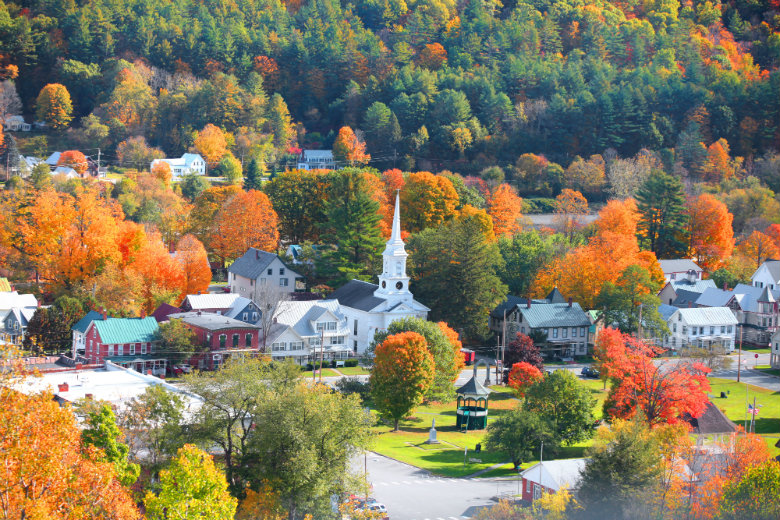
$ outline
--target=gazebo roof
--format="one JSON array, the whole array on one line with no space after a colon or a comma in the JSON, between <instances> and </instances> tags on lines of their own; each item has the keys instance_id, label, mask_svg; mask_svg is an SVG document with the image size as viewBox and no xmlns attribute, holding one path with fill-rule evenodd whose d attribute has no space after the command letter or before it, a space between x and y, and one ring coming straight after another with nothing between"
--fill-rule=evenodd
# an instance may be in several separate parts
<instances>
[{"instance_id":1,"label":"gazebo roof","mask_svg":"<svg viewBox=\"0 0 780 520\"><path fill-rule=\"evenodd\" d=\"M486 398L491 392L491 390L485 387L477 380L476 376L473 376L470 380L461 387L456 390L457 394L468 397L474 397L479 398L484 397Z\"/></svg>"}]
</instances>

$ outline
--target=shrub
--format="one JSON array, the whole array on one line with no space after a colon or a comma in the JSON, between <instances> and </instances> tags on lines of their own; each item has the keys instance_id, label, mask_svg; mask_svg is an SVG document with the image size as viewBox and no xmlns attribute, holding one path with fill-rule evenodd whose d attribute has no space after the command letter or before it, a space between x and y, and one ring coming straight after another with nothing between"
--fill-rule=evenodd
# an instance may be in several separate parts
<instances>
[{"instance_id":1,"label":"shrub","mask_svg":"<svg viewBox=\"0 0 780 520\"><path fill-rule=\"evenodd\" d=\"M358 359L354 358L350 358L350 359L345 360L344 365L346 367L356 367L358 364Z\"/></svg>"}]
</instances>

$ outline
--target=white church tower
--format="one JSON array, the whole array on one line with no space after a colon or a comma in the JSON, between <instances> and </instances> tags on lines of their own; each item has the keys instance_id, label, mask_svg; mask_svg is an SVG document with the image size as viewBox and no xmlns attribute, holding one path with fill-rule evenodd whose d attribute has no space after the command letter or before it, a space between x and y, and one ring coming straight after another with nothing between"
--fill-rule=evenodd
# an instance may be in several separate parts
<instances>
[{"instance_id":1,"label":"white church tower","mask_svg":"<svg viewBox=\"0 0 780 520\"><path fill-rule=\"evenodd\" d=\"M378 287L374 293L376 297L382 298L394 303L410 300L413 298L409 290L409 278L406 272L407 254L405 250L405 245L401 237L400 210L399 194L397 192L396 197L391 236L386 245L383 255L383 272L378 276L379 282Z\"/></svg>"}]
</instances>

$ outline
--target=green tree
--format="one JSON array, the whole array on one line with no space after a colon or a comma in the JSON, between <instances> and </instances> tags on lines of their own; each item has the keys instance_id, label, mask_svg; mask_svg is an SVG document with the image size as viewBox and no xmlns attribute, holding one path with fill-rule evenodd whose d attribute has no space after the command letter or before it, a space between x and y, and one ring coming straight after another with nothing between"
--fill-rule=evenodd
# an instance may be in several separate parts
<instances>
[{"instance_id":1,"label":"green tree","mask_svg":"<svg viewBox=\"0 0 780 520\"><path fill-rule=\"evenodd\" d=\"M71 348L73 340L71 329L76 322L84 316L84 305L77 299L66 296L60 296L51 307L41 307L36 310L29 322L23 343L24 347L33 351L52 354L68 352Z\"/></svg>"},{"instance_id":2,"label":"green tree","mask_svg":"<svg viewBox=\"0 0 780 520\"><path fill-rule=\"evenodd\" d=\"M178 455L172 462L169 468L160 472L160 490L158 494L148 491L145 496L146 515L149 520L185 520L195 518L207 518L215 520L233 520L237 507L237 500L228 493L226 478L215 465L212 456L192 445L185 445L179 450Z\"/></svg>"},{"instance_id":3,"label":"green tree","mask_svg":"<svg viewBox=\"0 0 780 520\"><path fill-rule=\"evenodd\" d=\"M20 155L16 140L14 136L9 134L6 139L5 147L6 163L5 165L9 174L19 176L23 173L20 169Z\"/></svg>"},{"instance_id":4,"label":"green tree","mask_svg":"<svg viewBox=\"0 0 780 520\"><path fill-rule=\"evenodd\" d=\"M125 486L130 486L137 480L140 472L140 466L128 461L129 447L121 442L122 434L116 422L116 417L110 405L106 403L87 402L82 404L82 408L84 415L84 427L81 432L82 442L87 446L93 446L101 450L98 460L112 463L116 470L118 480Z\"/></svg>"},{"instance_id":5,"label":"green tree","mask_svg":"<svg viewBox=\"0 0 780 520\"><path fill-rule=\"evenodd\" d=\"M371 435L371 418L364 410L357 396L345 396L322 385L311 385L297 380L293 385L277 385L261 403L255 416L257 423L248 442L248 451L251 455L244 472L245 478L256 489L264 481L273 482L280 495L281 503L288 512L290 520L301 518L306 512L317 518L329 518L330 496L343 494L351 489L356 480L351 467L355 456L368 446Z\"/></svg>"},{"instance_id":6,"label":"green tree","mask_svg":"<svg viewBox=\"0 0 780 520\"><path fill-rule=\"evenodd\" d=\"M774 460L769 460L762 464L753 466L748 469L739 481L728 483L724 489L720 506L720 518L724 520L772 520L780 518L780 464Z\"/></svg>"},{"instance_id":7,"label":"green tree","mask_svg":"<svg viewBox=\"0 0 780 520\"><path fill-rule=\"evenodd\" d=\"M193 355L203 350L203 346L197 344L197 338L193 330L186 325L183 321L176 319L169 320L171 321L161 323L158 329L156 338L160 343L158 353L164 356L168 359L169 363L176 364L189 360Z\"/></svg>"},{"instance_id":8,"label":"green tree","mask_svg":"<svg viewBox=\"0 0 780 520\"><path fill-rule=\"evenodd\" d=\"M550 423L552 432L562 444L569 445L586 440L592 436L592 426L594 422L593 411L595 400L592 396L590 391L570 370L557 370L546 375L544 379L536 383L527 389L525 397L524 410L536 412L547 419Z\"/></svg>"},{"instance_id":9,"label":"green tree","mask_svg":"<svg viewBox=\"0 0 780 520\"><path fill-rule=\"evenodd\" d=\"M637 192L637 205L641 215L638 225L638 237L641 245L653 252L660 258L679 258L686 253L688 241L684 235L686 229L685 200L682 184L678 179L656 169Z\"/></svg>"},{"instance_id":10,"label":"green tree","mask_svg":"<svg viewBox=\"0 0 780 520\"><path fill-rule=\"evenodd\" d=\"M230 152L221 158L216 168L218 170L218 174L224 177L227 182L231 184L239 184L242 178L242 170L241 163Z\"/></svg>"},{"instance_id":11,"label":"green tree","mask_svg":"<svg viewBox=\"0 0 780 520\"><path fill-rule=\"evenodd\" d=\"M323 274L329 275L335 285L341 285L352 279L370 279L376 273L384 241L379 225L381 217L378 213L380 206L370 195L364 173L357 169L350 168L333 172L330 176L330 186L324 209L327 219L324 228L324 242L331 244L331 248L324 251L320 259L320 269Z\"/></svg>"},{"instance_id":12,"label":"green tree","mask_svg":"<svg viewBox=\"0 0 780 520\"><path fill-rule=\"evenodd\" d=\"M459 348L457 349L444 334L437 324L420 318L408 317L393 321L386 331L376 332L370 350L375 350L376 346L382 343L390 335L409 331L418 333L425 338L428 349L433 356L435 367L435 374L434 381L425 397L427 400L445 402L452 398L454 394L453 382L458 378L460 365L457 359Z\"/></svg>"},{"instance_id":13,"label":"green tree","mask_svg":"<svg viewBox=\"0 0 780 520\"><path fill-rule=\"evenodd\" d=\"M503 283L507 285L510 294L519 295L528 295L539 269L543 266L548 264L556 254L563 251L567 246L559 240L562 236L556 235L545 238L536 229L512 235L499 238L498 243L499 250L504 261L498 271L498 275Z\"/></svg>"},{"instance_id":14,"label":"green tree","mask_svg":"<svg viewBox=\"0 0 780 520\"><path fill-rule=\"evenodd\" d=\"M633 508L641 505L652 491L660 475L660 455L657 443L644 420L638 417L629 422L616 421L611 430L601 429L594 445L588 452L589 457L583 470L578 493L578 500L583 509L575 514L576 518L588 519L599 518L621 519L635 518L632 514Z\"/></svg>"},{"instance_id":15,"label":"green tree","mask_svg":"<svg viewBox=\"0 0 780 520\"><path fill-rule=\"evenodd\" d=\"M267 117L274 140L274 145L278 148L286 148L294 138L294 132L288 107L281 95L276 92L272 97L269 103Z\"/></svg>"},{"instance_id":16,"label":"green tree","mask_svg":"<svg viewBox=\"0 0 780 520\"><path fill-rule=\"evenodd\" d=\"M525 410L520 407L515 407L507 413L490 422L485 439L487 449L493 451L502 451L508 454L515 468L519 468L522 463L539 457L540 453L541 443L544 442L544 451L548 458L555 453L559 444L549 421L537 412Z\"/></svg>"},{"instance_id":17,"label":"green tree","mask_svg":"<svg viewBox=\"0 0 780 520\"><path fill-rule=\"evenodd\" d=\"M182 181L180 183L182 195L192 201L198 198L199 195L208 189L211 185L209 181L204 176L193 174L189 174L182 177Z\"/></svg>"},{"instance_id":18,"label":"green tree","mask_svg":"<svg viewBox=\"0 0 780 520\"><path fill-rule=\"evenodd\" d=\"M411 257L413 288L417 298L431 308L431 319L456 324L470 338L484 338L488 333L486 315L505 297L507 288L496 275L503 262L496 244L486 240L480 223L470 218L447 223L437 228L426 229L408 239Z\"/></svg>"},{"instance_id":19,"label":"green tree","mask_svg":"<svg viewBox=\"0 0 780 520\"><path fill-rule=\"evenodd\" d=\"M609 326L615 325L623 332L631 334L638 332L640 324L640 313L642 330L652 337L664 336L668 331L665 321L658 311L658 307L661 302L657 295L661 287L652 280L647 269L637 265L631 265L625 268L616 282L606 282L602 287L596 301L596 307L603 311L604 322Z\"/></svg>"},{"instance_id":20,"label":"green tree","mask_svg":"<svg viewBox=\"0 0 780 520\"><path fill-rule=\"evenodd\" d=\"M415 332L404 332L388 336L375 350L374 363L370 378L371 392L376 408L394 421L394 431L398 431L399 420L403 418L422 402L434 380L435 364L424 337Z\"/></svg>"},{"instance_id":21,"label":"green tree","mask_svg":"<svg viewBox=\"0 0 780 520\"><path fill-rule=\"evenodd\" d=\"M176 450L182 446L185 404L183 394L170 391L160 385L152 385L147 388L144 393L130 400L125 409L119 418L120 424L132 446L142 446L149 458L152 468L157 468L166 460L175 454Z\"/></svg>"},{"instance_id":22,"label":"green tree","mask_svg":"<svg viewBox=\"0 0 780 520\"><path fill-rule=\"evenodd\" d=\"M44 190L52 186L52 176L50 166L45 163L38 163L32 170L30 177L30 181L33 185L35 189L39 191Z\"/></svg>"},{"instance_id":23,"label":"green tree","mask_svg":"<svg viewBox=\"0 0 780 520\"><path fill-rule=\"evenodd\" d=\"M43 121L50 125L55 131L64 130L68 126L72 119L72 115L73 107L70 95L66 87L60 84L54 83L43 87L38 96L36 103L36 116L38 120Z\"/></svg>"},{"instance_id":24,"label":"green tree","mask_svg":"<svg viewBox=\"0 0 780 520\"><path fill-rule=\"evenodd\" d=\"M257 160L253 157L248 164L243 186L246 191L252 190L253 189L258 191L262 189L262 185L261 172Z\"/></svg>"},{"instance_id":25,"label":"green tree","mask_svg":"<svg viewBox=\"0 0 780 520\"><path fill-rule=\"evenodd\" d=\"M279 229L281 238L293 244L300 244L307 241L319 242L321 225L326 221L325 205L327 185L324 181L324 177L317 172L304 170L291 170L275 176L263 186L263 190L268 196L279 218Z\"/></svg>"}]
</instances>

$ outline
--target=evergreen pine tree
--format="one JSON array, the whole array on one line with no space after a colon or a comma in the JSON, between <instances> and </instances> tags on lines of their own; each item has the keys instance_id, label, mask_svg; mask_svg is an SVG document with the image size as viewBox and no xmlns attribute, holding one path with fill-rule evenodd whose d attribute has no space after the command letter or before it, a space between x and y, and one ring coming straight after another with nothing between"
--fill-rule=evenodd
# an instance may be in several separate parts
<instances>
[{"instance_id":1,"label":"evergreen pine tree","mask_svg":"<svg viewBox=\"0 0 780 520\"><path fill-rule=\"evenodd\" d=\"M685 204L685 198L680 180L656 169L638 191L637 196L638 209L642 215L638 225L638 232L640 244L653 252L660 258L681 258L687 251Z\"/></svg>"},{"instance_id":2,"label":"evergreen pine tree","mask_svg":"<svg viewBox=\"0 0 780 520\"><path fill-rule=\"evenodd\" d=\"M244 180L244 188L246 191L253 190L260 190L262 186L261 175L260 169L255 158L252 158L248 164Z\"/></svg>"},{"instance_id":3,"label":"evergreen pine tree","mask_svg":"<svg viewBox=\"0 0 780 520\"><path fill-rule=\"evenodd\" d=\"M20 168L20 156L16 141L14 136L9 134L6 140L6 149L7 159L6 164L9 176L12 175L20 175L19 166Z\"/></svg>"},{"instance_id":4,"label":"evergreen pine tree","mask_svg":"<svg viewBox=\"0 0 780 520\"><path fill-rule=\"evenodd\" d=\"M331 173L330 191L325 207L327 218L324 235L325 243L331 244L331 249L323 253L320 262L320 271L333 279L336 287L354 278L368 280L376 274L384 242L379 225L381 218L378 212L380 204L371 198L361 170L349 168Z\"/></svg>"}]
</instances>

